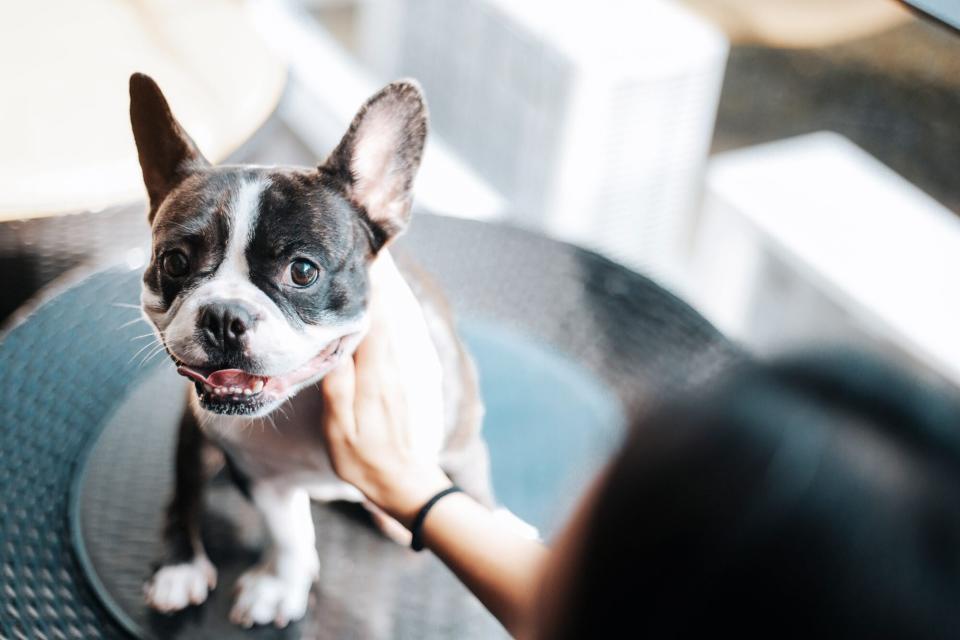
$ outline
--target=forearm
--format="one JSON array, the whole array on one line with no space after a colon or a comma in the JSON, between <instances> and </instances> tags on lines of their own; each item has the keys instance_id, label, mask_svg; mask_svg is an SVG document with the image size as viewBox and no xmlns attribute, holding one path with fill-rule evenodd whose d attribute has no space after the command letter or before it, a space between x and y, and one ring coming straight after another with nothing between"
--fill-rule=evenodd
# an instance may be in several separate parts
<instances>
[{"instance_id":1,"label":"forearm","mask_svg":"<svg viewBox=\"0 0 960 640\"><path fill-rule=\"evenodd\" d=\"M441 498L429 511L421 528L423 544L442 560L507 629L513 636L518 633L527 619L539 582L540 572L547 555L546 546L522 535L515 524L499 516L464 493L454 493ZM438 468L420 467L393 474L387 479L381 476L370 482L365 491L370 498L388 513L409 529L422 506L435 494L450 486L450 481Z\"/></svg>"},{"instance_id":2,"label":"forearm","mask_svg":"<svg viewBox=\"0 0 960 640\"><path fill-rule=\"evenodd\" d=\"M441 559L493 614L512 635L516 635L527 621L539 582L540 573L547 555L547 548L539 542L525 538L509 522L496 517L494 513L465 494L453 494L442 499L430 510L422 529L425 546Z\"/></svg>"}]
</instances>

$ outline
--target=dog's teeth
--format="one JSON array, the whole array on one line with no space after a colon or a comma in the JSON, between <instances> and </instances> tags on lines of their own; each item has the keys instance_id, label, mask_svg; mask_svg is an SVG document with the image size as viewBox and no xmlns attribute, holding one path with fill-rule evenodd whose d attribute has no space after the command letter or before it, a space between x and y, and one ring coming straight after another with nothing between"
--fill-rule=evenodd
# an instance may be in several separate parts
<instances>
[{"instance_id":1,"label":"dog's teeth","mask_svg":"<svg viewBox=\"0 0 960 640\"><path fill-rule=\"evenodd\" d=\"M253 387L253 391L254 393L258 393L262 391L264 386L264 384L263 380L257 380L254 385Z\"/></svg>"},{"instance_id":2,"label":"dog's teeth","mask_svg":"<svg viewBox=\"0 0 960 640\"><path fill-rule=\"evenodd\" d=\"M247 389L243 389L243 395L248 396L249 396L253 395L254 391L250 388L245 388Z\"/></svg>"},{"instance_id":3,"label":"dog's teeth","mask_svg":"<svg viewBox=\"0 0 960 640\"><path fill-rule=\"evenodd\" d=\"M216 387L214 391L216 395L222 396L226 393L225 389L222 387Z\"/></svg>"}]
</instances>

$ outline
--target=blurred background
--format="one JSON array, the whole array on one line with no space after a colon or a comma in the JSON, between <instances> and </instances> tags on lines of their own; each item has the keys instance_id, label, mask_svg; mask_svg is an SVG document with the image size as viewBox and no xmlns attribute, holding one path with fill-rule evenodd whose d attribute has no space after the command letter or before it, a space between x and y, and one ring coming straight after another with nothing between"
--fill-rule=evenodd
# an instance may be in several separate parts
<instances>
[{"instance_id":1,"label":"blurred background","mask_svg":"<svg viewBox=\"0 0 960 640\"><path fill-rule=\"evenodd\" d=\"M13 323L16 309L42 289L82 269L119 261L140 269L149 249L143 190L127 116L126 78L136 69L155 76L176 113L209 158L236 162L314 164L333 147L361 101L389 79L409 75L421 81L431 106L432 134L417 188L417 206L439 214L505 222L584 246L652 277L687 300L736 341L762 355L824 340L870 345L918 369L960 386L960 305L954 278L960 271L960 36L942 24L921 17L894 0L522 0L86 0L51 0L0 6L0 282L0 318Z\"/></svg>"}]
</instances>

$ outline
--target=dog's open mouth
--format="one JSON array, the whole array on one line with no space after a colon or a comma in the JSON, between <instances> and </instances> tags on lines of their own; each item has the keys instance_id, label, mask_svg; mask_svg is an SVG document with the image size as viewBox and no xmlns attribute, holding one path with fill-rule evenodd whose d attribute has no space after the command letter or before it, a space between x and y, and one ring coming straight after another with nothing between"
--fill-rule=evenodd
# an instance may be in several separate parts
<instances>
[{"instance_id":1,"label":"dog's open mouth","mask_svg":"<svg viewBox=\"0 0 960 640\"><path fill-rule=\"evenodd\" d=\"M248 373L238 369L221 369L213 371L206 375L201 371L181 364L177 369L178 373L194 381L198 386L198 393L235 402L250 400L261 394L271 378Z\"/></svg>"},{"instance_id":2,"label":"dog's open mouth","mask_svg":"<svg viewBox=\"0 0 960 640\"><path fill-rule=\"evenodd\" d=\"M342 351L346 336L333 341L306 364L284 375L270 376L250 373L240 369L190 366L178 361L177 372L193 381L202 407L216 413L241 415L254 413L272 402L286 399L292 390L335 364Z\"/></svg>"}]
</instances>

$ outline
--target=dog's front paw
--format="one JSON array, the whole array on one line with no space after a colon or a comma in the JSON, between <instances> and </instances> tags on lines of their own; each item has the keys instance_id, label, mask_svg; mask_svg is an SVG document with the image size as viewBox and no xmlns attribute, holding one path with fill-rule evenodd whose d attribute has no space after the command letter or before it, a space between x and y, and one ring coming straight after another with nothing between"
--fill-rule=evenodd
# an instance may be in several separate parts
<instances>
[{"instance_id":1,"label":"dog's front paw","mask_svg":"<svg viewBox=\"0 0 960 640\"><path fill-rule=\"evenodd\" d=\"M277 575L271 567L256 567L243 574L238 580L236 586L236 599L230 614L230 620L235 624L248 628L256 624L261 625L271 624L281 628L305 615L313 577L308 574L293 577Z\"/></svg>"},{"instance_id":2,"label":"dog's front paw","mask_svg":"<svg viewBox=\"0 0 960 640\"><path fill-rule=\"evenodd\" d=\"M164 613L176 612L189 606L202 604L206 599L210 590L215 589L217 578L216 569L206 557L198 556L189 562L164 566L160 568L144 586L144 593L147 604L155 610Z\"/></svg>"}]
</instances>

